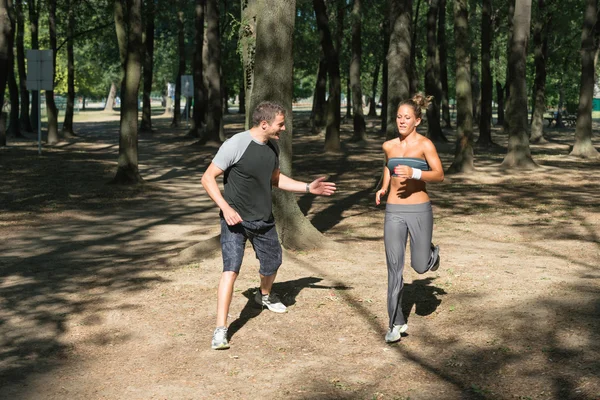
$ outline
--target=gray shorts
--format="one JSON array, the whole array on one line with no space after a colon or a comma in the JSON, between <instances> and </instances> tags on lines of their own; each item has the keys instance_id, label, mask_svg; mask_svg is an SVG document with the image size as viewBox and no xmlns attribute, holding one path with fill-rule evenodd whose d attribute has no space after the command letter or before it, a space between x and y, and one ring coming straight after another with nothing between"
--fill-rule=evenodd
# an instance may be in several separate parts
<instances>
[{"instance_id":1,"label":"gray shorts","mask_svg":"<svg viewBox=\"0 0 600 400\"><path fill-rule=\"evenodd\" d=\"M223 271L231 271L239 273L243 259L246 241L250 240L255 252L256 256L260 263L259 274L266 276L270 276L276 273L282 262L282 249L278 237L274 221L267 222L263 221L244 221L241 223L230 227L223 218L220 219L221 229L221 243L223 262Z\"/></svg>"}]
</instances>

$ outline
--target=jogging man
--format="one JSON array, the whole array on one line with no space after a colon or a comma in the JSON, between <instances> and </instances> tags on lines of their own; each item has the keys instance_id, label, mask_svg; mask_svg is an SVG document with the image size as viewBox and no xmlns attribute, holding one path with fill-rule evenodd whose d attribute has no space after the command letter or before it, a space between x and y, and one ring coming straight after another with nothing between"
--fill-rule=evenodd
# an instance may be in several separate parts
<instances>
[{"instance_id":1,"label":"jogging man","mask_svg":"<svg viewBox=\"0 0 600 400\"><path fill-rule=\"evenodd\" d=\"M221 243L223 262L223 271L219 283L217 305L217 326L213 334L212 349L229 349L227 334L227 317L232 297L235 282L241 267L246 241L250 240L260 264L260 287L255 296L256 302L274 312L281 313L286 312L286 308L271 289L282 260L282 250L279 241L272 212L272 185L287 191L329 196L336 191L335 183L324 182L324 177L318 178L309 184L294 180L280 173L279 164L279 149L276 142L285 128L285 109L277 103L263 102L258 105L252 115L253 127L232 137L223 144L202 177L202 184L208 194L220 209ZM224 173L224 195L219 189L216 178Z\"/></svg>"}]
</instances>

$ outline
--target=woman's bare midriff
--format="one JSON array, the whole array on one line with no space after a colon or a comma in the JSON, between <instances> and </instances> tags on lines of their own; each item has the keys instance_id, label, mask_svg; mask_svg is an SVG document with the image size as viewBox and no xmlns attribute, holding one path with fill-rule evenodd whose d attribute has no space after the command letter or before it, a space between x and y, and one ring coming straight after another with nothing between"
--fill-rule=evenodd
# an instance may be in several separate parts
<instances>
[{"instance_id":1,"label":"woman's bare midriff","mask_svg":"<svg viewBox=\"0 0 600 400\"><path fill-rule=\"evenodd\" d=\"M426 186L425 182L411 179L404 179L391 176L390 190L387 199L387 203L392 204L417 204L429 202L430 199L426 190Z\"/></svg>"}]
</instances>

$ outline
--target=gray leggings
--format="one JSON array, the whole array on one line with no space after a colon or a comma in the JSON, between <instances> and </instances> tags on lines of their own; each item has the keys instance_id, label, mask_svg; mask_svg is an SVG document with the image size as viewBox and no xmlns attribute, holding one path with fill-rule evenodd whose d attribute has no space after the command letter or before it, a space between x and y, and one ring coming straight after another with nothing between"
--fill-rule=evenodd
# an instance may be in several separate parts
<instances>
[{"instance_id":1,"label":"gray leggings","mask_svg":"<svg viewBox=\"0 0 600 400\"><path fill-rule=\"evenodd\" d=\"M388 273L388 290L387 303L389 319L389 326L405 324L405 319L403 315L401 305L404 286L403 275L407 238L410 233L411 259L411 267L420 274L427 272L433 264L431 244L433 225L433 218L431 202L417 204L386 204L384 228L384 240Z\"/></svg>"}]
</instances>

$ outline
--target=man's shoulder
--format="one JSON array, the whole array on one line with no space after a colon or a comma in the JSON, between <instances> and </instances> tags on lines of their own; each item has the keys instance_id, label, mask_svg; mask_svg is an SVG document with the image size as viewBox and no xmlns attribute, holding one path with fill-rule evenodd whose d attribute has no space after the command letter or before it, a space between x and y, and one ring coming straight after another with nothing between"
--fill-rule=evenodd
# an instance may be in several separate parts
<instances>
[{"instance_id":1,"label":"man's shoulder","mask_svg":"<svg viewBox=\"0 0 600 400\"><path fill-rule=\"evenodd\" d=\"M230 147L247 146L247 145L252 139L251 134L250 136L250 131L246 130L235 134L226 140L225 141L221 146L222 147Z\"/></svg>"}]
</instances>

